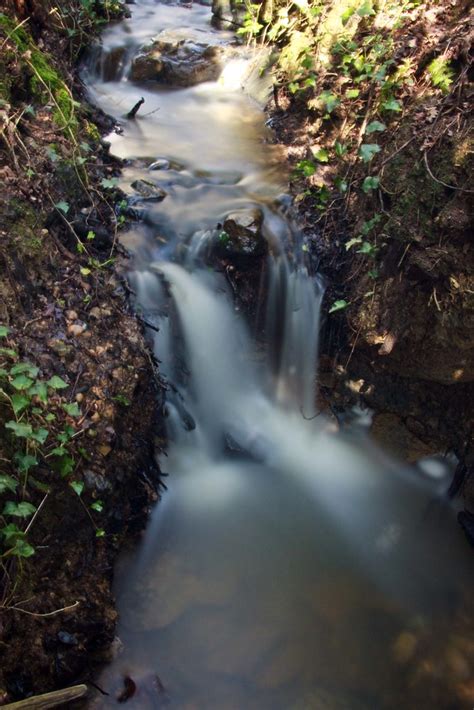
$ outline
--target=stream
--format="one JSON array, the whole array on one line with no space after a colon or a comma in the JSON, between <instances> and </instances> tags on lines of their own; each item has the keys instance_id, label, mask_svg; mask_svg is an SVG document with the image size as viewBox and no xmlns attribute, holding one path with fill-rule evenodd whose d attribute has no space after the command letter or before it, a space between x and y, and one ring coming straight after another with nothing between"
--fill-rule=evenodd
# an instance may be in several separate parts
<instances>
[{"instance_id":1,"label":"stream","mask_svg":"<svg viewBox=\"0 0 474 710\"><path fill-rule=\"evenodd\" d=\"M111 152L126 161L119 185L128 197L128 209L138 218L121 238L132 255L129 277L139 311L153 327L149 332L167 389L168 451L159 458L168 489L154 511L141 545L118 563L115 586L120 617L116 657L96 680L102 690L89 707L171 708L182 710L342 710L408 708L471 708L462 692L473 684L473 648L459 621L473 582L471 554L451 508L443 499L451 468L441 460L413 468L393 461L369 440L370 412L355 411L340 419L316 409L316 373L320 306L324 288L289 208L287 169L280 148L272 144L262 108L269 84L260 75L261 56L235 44L232 32L212 29L210 7L193 3L179 5L137 0L130 18L107 28L83 71L91 100L120 121L123 131L110 134ZM233 275L244 269L253 293L267 293L249 318L235 298ZM154 59L155 81L140 56L143 47L158 35L171 60ZM231 214L240 236L234 241L225 228ZM146 100L132 121L125 116L141 97ZM247 266L253 258L266 278ZM221 57L222 67L207 66Z\"/></svg>"}]
</instances>

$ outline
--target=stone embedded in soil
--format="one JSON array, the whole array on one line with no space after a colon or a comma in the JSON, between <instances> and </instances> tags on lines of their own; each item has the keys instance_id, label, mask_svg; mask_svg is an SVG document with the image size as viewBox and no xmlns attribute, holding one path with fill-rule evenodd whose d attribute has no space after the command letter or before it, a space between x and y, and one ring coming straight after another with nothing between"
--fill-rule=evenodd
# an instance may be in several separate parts
<instances>
[{"instance_id":1,"label":"stone embedded in soil","mask_svg":"<svg viewBox=\"0 0 474 710\"><path fill-rule=\"evenodd\" d=\"M167 194L165 190L158 186L153 183L146 180L139 179L131 183L131 187L140 195L142 199L149 201L160 201L164 199Z\"/></svg>"}]
</instances>

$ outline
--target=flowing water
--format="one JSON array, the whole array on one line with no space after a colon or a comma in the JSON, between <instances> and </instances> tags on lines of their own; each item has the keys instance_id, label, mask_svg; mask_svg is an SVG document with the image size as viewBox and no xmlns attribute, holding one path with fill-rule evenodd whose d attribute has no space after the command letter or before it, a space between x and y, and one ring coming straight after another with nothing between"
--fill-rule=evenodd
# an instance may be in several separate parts
<instances>
[{"instance_id":1,"label":"flowing water","mask_svg":"<svg viewBox=\"0 0 474 710\"><path fill-rule=\"evenodd\" d=\"M230 45L232 34L211 29L209 7L193 4L183 6L141 0L131 6L134 16L106 30L100 50L93 51L85 77L93 100L123 123L123 133L110 135L111 151L127 161L120 183L141 219L122 238L133 255L130 279L145 319L159 330L150 332L168 390L166 407L169 447L160 461L169 488L156 508L139 551L121 561L116 578L122 650L97 681L107 694L92 701L93 707L111 707L124 700L132 708L310 710L471 707L473 647L462 621L463 598L472 586L469 551L450 508L439 499L446 480L428 480L421 471L397 465L370 443L363 416L339 432L325 413L315 416L315 377L322 282L311 272L301 235L289 216L284 193L287 177L280 150L271 144L260 105L240 89L241 77L258 75L243 49L235 51L219 80L181 89L154 81L140 84L130 80L130 63L141 47L161 30L177 30L199 41ZM258 208L263 216L263 233L271 249L266 268L265 341L251 336L256 324L247 322L235 301L229 272L210 256L222 237L222 225L228 213ZM167 192L163 200L146 200L130 186L141 179ZM141 96L146 101L134 121L123 118ZM256 294L259 276L250 270L247 275Z\"/></svg>"}]
</instances>

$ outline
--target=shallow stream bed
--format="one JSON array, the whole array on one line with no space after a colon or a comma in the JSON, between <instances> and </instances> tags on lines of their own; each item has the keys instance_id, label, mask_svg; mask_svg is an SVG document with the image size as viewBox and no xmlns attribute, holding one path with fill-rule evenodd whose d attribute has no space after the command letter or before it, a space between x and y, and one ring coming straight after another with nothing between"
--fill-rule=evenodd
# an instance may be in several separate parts
<instances>
[{"instance_id":1,"label":"shallow stream bed","mask_svg":"<svg viewBox=\"0 0 474 710\"><path fill-rule=\"evenodd\" d=\"M162 376L168 381L168 455L160 461L169 489L155 510L143 542L130 558L122 558L116 577L121 651L96 682L109 696L98 694L90 706L108 708L125 701L130 708L175 708L181 710L341 710L408 708L471 708L474 702L474 649L468 605L473 579L470 551L450 507L439 498L446 481L400 465L375 448L366 433L364 413L339 432L331 419L315 411L318 321L323 286L310 267L297 225L291 222L284 193L287 177L279 148L270 143L262 107L239 86L256 78L247 50L233 46L233 35L210 28L211 10L203 5L173 5L141 0L132 6L132 17L110 28L103 36L101 50L93 53L86 78L92 99L123 123L123 132L111 134L112 152L127 161L120 183L138 220L122 239L133 255L130 280L137 295L137 307L158 331L151 331ZM266 272L265 332L265 348L250 335L254 328L233 300L232 273L254 257ZM222 56L223 68L215 80L185 86L169 83L177 61L180 84L188 35L193 46L214 48L205 56ZM136 58L144 46L163 31L172 60L163 69L164 37L153 77L137 74ZM239 233L233 253L233 235L224 228L237 213ZM146 100L134 120L123 118L140 97Z\"/></svg>"}]
</instances>

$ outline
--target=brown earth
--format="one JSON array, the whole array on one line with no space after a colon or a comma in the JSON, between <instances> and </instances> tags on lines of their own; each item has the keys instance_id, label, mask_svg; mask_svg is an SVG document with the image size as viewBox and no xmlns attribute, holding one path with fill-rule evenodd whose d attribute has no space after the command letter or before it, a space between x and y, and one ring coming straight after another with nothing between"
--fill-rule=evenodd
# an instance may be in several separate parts
<instances>
[{"instance_id":1,"label":"brown earth","mask_svg":"<svg viewBox=\"0 0 474 710\"><path fill-rule=\"evenodd\" d=\"M23 479L13 456L23 442L3 427L13 415L6 399L0 400L0 447L1 473L22 481L19 489L0 494L0 528L11 522L3 512L6 501L27 502L38 508L28 530L27 541L35 550L32 556L16 557L0 546L0 704L68 685L90 676L97 664L106 658L115 633L116 613L111 587L114 561L122 545L142 531L151 504L157 499L159 472L154 456L159 442L161 385L155 364L144 340L143 327L128 307L124 257L117 244L122 196L116 189L112 177L119 169L99 134L112 128L108 119L86 105L71 66L78 53L77 38L51 20L43 24L43 13L21 26L7 7L8 16L0 16L0 173L1 177L0 222L0 323L10 330L1 343L0 366L8 369L25 361L39 368L38 380L60 377L66 386L48 391L48 402L35 398L30 423L48 429L47 441L33 450L38 462ZM53 452L67 430L66 454ZM25 530L26 522L15 520Z\"/></svg>"},{"instance_id":2,"label":"brown earth","mask_svg":"<svg viewBox=\"0 0 474 710\"><path fill-rule=\"evenodd\" d=\"M319 74L316 88L290 93L287 74L281 70L280 84L269 110L277 140L286 146L288 160L294 169L291 188L297 204L297 214L311 251L327 281L322 336L321 379L325 393L335 391L336 407L356 400L387 416L387 426L374 425L374 435L403 458L413 460L430 452L454 451L459 459L466 504L472 511L474 504L473 468L474 464L474 245L472 239L472 111L472 57L470 53L473 19L464 3L427 4L429 11L416 14L398 30L389 30L396 67L403 60L413 69L409 81L396 91L400 110L392 115L376 113L377 99L370 84L359 83L359 97L348 102L344 98L330 116L321 116L312 99L322 89L341 97L340 76L334 69ZM453 82L445 92L434 87L427 78L426 65L439 54L448 58L454 70ZM378 143L381 149L367 166L356 158L368 121L385 121L385 129L364 140ZM304 179L298 166L305 160L314 160L315 149L327 150L314 174ZM380 177L379 189L366 191L360 188L367 173ZM362 21L353 42L360 47L373 30ZM373 251L366 255L348 244L352 238L366 239ZM336 140L346 146L347 154L338 160L332 157ZM359 238L366 224L377 214L379 222L367 236ZM345 301L346 306L329 314L331 303ZM339 177L347 181L344 193L334 187Z\"/></svg>"}]
</instances>

